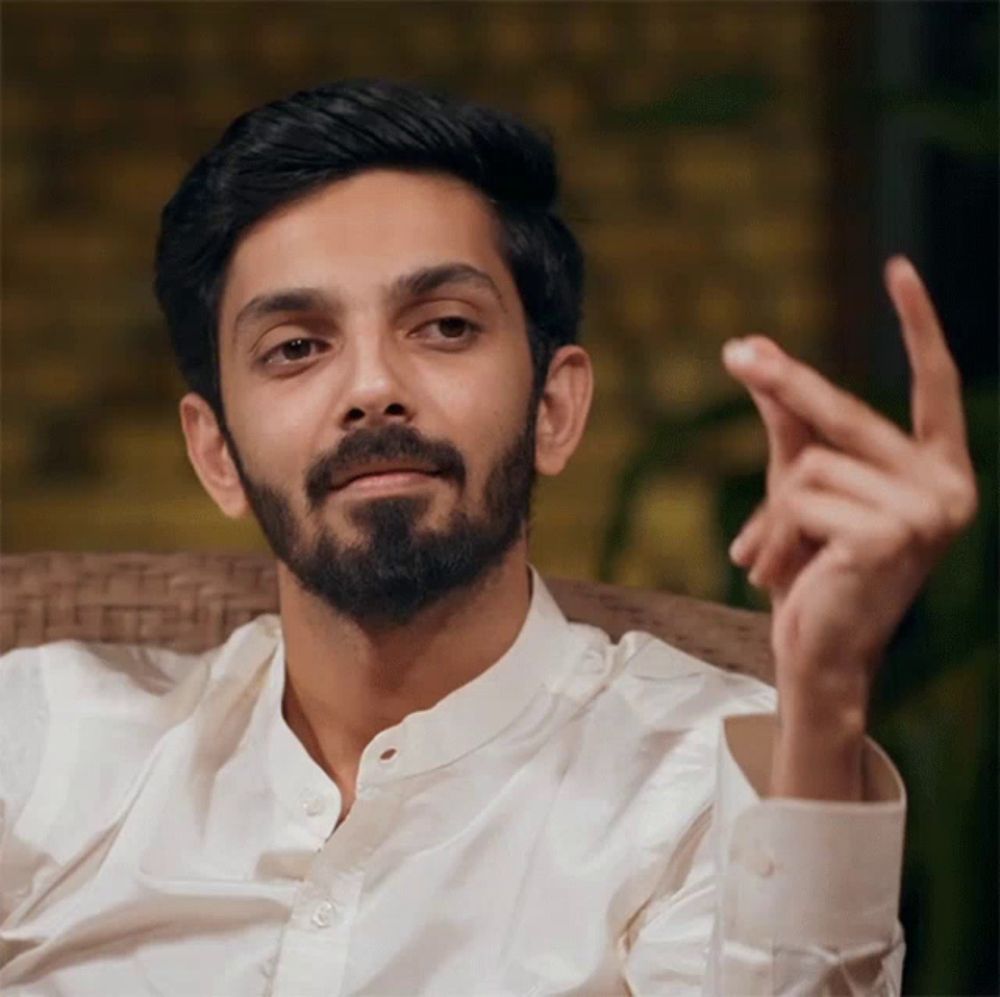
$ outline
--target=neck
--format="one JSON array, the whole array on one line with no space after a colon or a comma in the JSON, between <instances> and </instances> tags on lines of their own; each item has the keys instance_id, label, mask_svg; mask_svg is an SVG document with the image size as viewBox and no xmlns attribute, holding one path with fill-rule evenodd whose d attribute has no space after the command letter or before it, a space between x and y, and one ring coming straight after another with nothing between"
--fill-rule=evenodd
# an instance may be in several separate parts
<instances>
[{"instance_id":1,"label":"neck","mask_svg":"<svg viewBox=\"0 0 1000 997\"><path fill-rule=\"evenodd\" d=\"M361 753L372 738L414 711L427 709L489 668L512 645L527 615L531 596L526 543L522 537L501 563L477 584L447 596L404 625L383 629L370 628L340 614L303 588L283 564L278 565L279 596L286 655L286 679L283 709L286 720L310 753L352 800Z\"/></svg>"}]
</instances>

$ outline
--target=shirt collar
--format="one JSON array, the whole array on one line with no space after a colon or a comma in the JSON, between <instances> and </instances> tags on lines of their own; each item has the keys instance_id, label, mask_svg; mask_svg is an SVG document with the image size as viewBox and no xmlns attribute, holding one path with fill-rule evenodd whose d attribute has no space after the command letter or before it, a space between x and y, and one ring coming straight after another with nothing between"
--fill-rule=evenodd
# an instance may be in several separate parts
<instances>
[{"instance_id":1,"label":"shirt collar","mask_svg":"<svg viewBox=\"0 0 1000 997\"><path fill-rule=\"evenodd\" d=\"M555 691L563 685L587 647L583 634L566 619L538 571L530 565L532 589L528 612L513 643L493 665L427 709L412 712L394 726L378 733L363 751L358 774L358 784L377 785L445 766L495 738L532 703L541 690ZM288 727L281 712L285 668L284 643L280 628L270 624L277 638L264 704L274 723L268 753L272 779L276 789L287 784L290 769L315 776L320 770Z\"/></svg>"}]
</instances>

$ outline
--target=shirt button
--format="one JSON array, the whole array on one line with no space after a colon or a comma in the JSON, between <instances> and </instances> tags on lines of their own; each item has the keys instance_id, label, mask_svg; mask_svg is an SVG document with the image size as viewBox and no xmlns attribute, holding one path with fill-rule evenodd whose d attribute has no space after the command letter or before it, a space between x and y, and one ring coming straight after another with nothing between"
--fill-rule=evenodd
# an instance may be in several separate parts
<instances>
[{"instance_id":1,"label":"shirt button","mask_svg":"<svg viewBox=\"0 0 1000 997\"><path fill-rule=\"evenodd\" d=\"M763 878L769 877L773 874L775 867L772 858L764 850L753 849L747 854L746 864L750 871Z\"/></svg>"},{"instance_id":2,"label":"shirt button","mask_svg":"<svg viewBox=\"0 0 1000 997\"><path fill-rule=\"evenodd\" d=\"M325 928L329 926L332 920L334 908L333 904L328 901L323 901L317 905L312 915L311 920L314 925L319 928Z\"/></svg>"},{"instance_id":3,"label":"shirt button","mask_svg":"<svg viewBox=\"0 0 1000 997\"><path fill-rule=\"evenodd\" d=\"M325 801L320 796L307 796L302 801L302 810L309 816L317 816L323 813L326 807Z\"/></svg>"}]
</instances>

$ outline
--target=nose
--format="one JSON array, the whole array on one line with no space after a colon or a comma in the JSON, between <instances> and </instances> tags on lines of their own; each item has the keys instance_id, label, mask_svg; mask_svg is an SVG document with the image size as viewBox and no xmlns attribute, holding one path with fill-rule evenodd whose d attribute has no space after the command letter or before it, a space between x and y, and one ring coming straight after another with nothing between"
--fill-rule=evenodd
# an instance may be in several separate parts
<instances>
[{"instance_id":1,"label":"nose","mask_svg":"<svg viewBox=\"0 0 1000 997\"><path fill-rule=\"evenodd\" d=\"M413 414L398 358L392 356L391 347L373 337L355 344L346 392L340 404L342 426L345 430L378 426L393 422L410 422Z\"/></svg>"}]
</instances>

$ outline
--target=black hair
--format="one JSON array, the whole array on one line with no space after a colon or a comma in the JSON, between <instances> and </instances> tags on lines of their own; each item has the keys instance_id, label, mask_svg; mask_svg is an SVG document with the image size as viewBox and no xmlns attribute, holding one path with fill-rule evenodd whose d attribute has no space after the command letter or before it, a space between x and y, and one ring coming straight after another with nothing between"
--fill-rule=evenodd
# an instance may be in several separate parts
<instances>
[{"instance_id":1,"label":"black hair","mask_svg":"<svg viewBox=\"0 0 1000 997\"><path fill-rule=\"evenodd\" d=\"M581 315L583 256L576 238L555 211L559 182L551 140L505 112L454 99L410 84L365 79L341 81L304 90L244 113L226 128L217 144L195 164L162 210L155 265L155 292L168 324L179 367L190 389L205 397L224 427L218 360L218 309L229 261L240 235L269 213L332 182L369 169L388 168L453 175L469 183L490 201L499 223L501 253L509 267L526 315L537 398L556 348L576 341Z\"/></svg>"}]
</instances>

